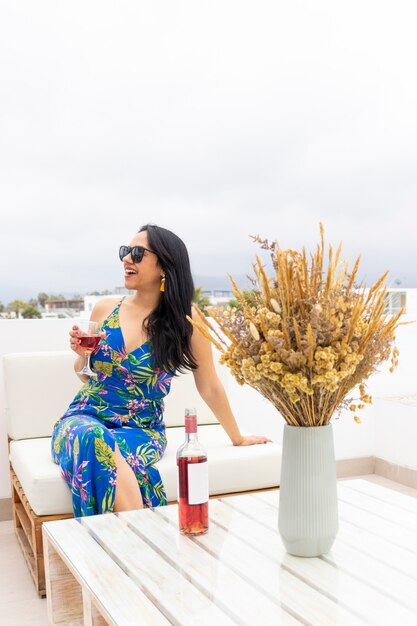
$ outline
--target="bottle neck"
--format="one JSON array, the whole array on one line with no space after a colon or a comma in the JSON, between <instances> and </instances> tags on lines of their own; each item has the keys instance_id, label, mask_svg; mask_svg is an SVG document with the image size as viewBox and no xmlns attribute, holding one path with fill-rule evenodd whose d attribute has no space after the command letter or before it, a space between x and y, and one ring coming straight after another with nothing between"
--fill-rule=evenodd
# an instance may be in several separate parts
<instances>
[{"instance_id":1,"label":"bottle neck","mask_svg":"<svg viewBox=\"0 0 417 626\"><path fill-rule=\"evenodd\" d=\"M197 442L198 440L197 433L187 433L186 431L185 436L185 441L188 442Z\"/></svg>"}]
</instances>

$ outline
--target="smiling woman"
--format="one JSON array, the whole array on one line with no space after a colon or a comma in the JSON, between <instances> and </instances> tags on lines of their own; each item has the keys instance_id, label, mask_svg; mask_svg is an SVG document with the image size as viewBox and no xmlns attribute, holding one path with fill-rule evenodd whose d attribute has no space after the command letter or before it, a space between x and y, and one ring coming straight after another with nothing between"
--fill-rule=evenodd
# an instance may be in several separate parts
<instances>
[{"instance_id":1,"label":"smiling woman","mask_svg":"<svg viewBox=\"0 0 417 626\"><path fill-rule=\"evenodd\" d=\"M194 292L194 288L188 252L184 243L178 236L166 229L148 224L140 229L128 246L120 246L119 255L124 265L125 273L125 286L137 293L127 301L133 305L131 315L126 314L126 332L137 338L137 321L141 321L142 338L152 337L156 360L163 369L178 368L179 372L186 369L196 369L197 365L192 355L190 341L193 330L185 316L191 315L191 304Z\"/></svg>"},{"instance_id":2,"label":"smiling woman","mask_svg":"<svg viewBox=\"0 0 417 626\"><path fill-rule=\"evenodd\" d=\"M92 311L91 320L100 323L101 341L91 359L94 374L91 378L82 377L84 384L64 414L55 424L52 439L52 454L71 490L74 514L78 516L156 506L167 504L165 489L155 463L162 457L167 444L163 414L165 397L169 392L172 378L185 370L192 370L198 391L225 429L234 445L248 445L270 441L267 437L241 435L221 383L214 368L211 344L186 318L197 315L192 306L194 288L187 249L181 239L169 230L149 223L142 227L129 244L119 247L119 257L123 263L126 287L136 293L118 300L106 298L98 302ZM73 368L78 371L85 352L81 345L80 330L75 325L70 333L70 345L78 356Z\"/></svg>"}]
</instances>

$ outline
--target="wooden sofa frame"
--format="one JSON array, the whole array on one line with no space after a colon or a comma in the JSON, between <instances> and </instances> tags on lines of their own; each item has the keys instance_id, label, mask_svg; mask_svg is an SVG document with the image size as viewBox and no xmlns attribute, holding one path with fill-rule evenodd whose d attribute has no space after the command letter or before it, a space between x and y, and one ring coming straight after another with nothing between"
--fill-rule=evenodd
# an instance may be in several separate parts
<instances>
[{"instance_id":1,"label":"wooden sofa frame","mask_svg":"<svg viewBox=\"0 0 417 626\"><path fill-rule=\"evenodd\" d=\"M46 597L45 578L42 535L42 531L41 526L43 522L71 518L72 514L38 516L34 512L12 467L10 467L10 471L12 490L12 510L15 533L21 548L30 573L33 579L37 591L40 597Z\"/></svg>"}]
</instances>

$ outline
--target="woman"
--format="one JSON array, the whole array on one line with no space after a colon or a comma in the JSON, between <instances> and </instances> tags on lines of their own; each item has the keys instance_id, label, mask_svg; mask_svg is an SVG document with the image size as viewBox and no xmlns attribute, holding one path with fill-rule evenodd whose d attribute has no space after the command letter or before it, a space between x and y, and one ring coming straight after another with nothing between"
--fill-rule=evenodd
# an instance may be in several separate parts
<instances>
[{"instance_id":1,"label":"woman","mask_svg":"<svg viewBox=\"0 0 417 626\"><path fill-rule=\"evenodd\" d=\"M192 369L198 391L236 446L263 443L272 440L262 436L241 436L223 388L214 368L211 343L187 321L186 315L198 320L198 316L191 305L194 289L187 250L182 240L169 230L148 223L141 228L128 246L121 246L119 254L124 266L125 287L137 293L120 299L106 298L96 303L90 319L101 324L102 339L90 362L98 377L82 377L85 382L65 413L55 424L52 439L52 454L71 490L75 516L167 505L166 493L155 463L162 457L167 443L163 418L164 396L168 394L173 375ZM80 345L80 330L74 325L70 335L70 345L78 356L73 367L77 373L82 367L85 351Z\"/></svg>"}]
</instances>

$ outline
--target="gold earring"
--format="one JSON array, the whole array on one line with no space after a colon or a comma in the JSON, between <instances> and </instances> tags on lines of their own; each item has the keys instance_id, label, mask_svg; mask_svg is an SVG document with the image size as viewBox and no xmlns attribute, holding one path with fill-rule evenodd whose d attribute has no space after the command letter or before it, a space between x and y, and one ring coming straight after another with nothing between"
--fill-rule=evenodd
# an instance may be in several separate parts
<instances>
[{"instance_id":1,"label":"gold earring","mask_svg":"<svg viewBox=\"0 0 417 626\"><path fill-rule=\"evenodd\" d=\"M163 292L165 291L165 276L163 276L161 280L160 291Z\"/></svg>"}]
</instances>

